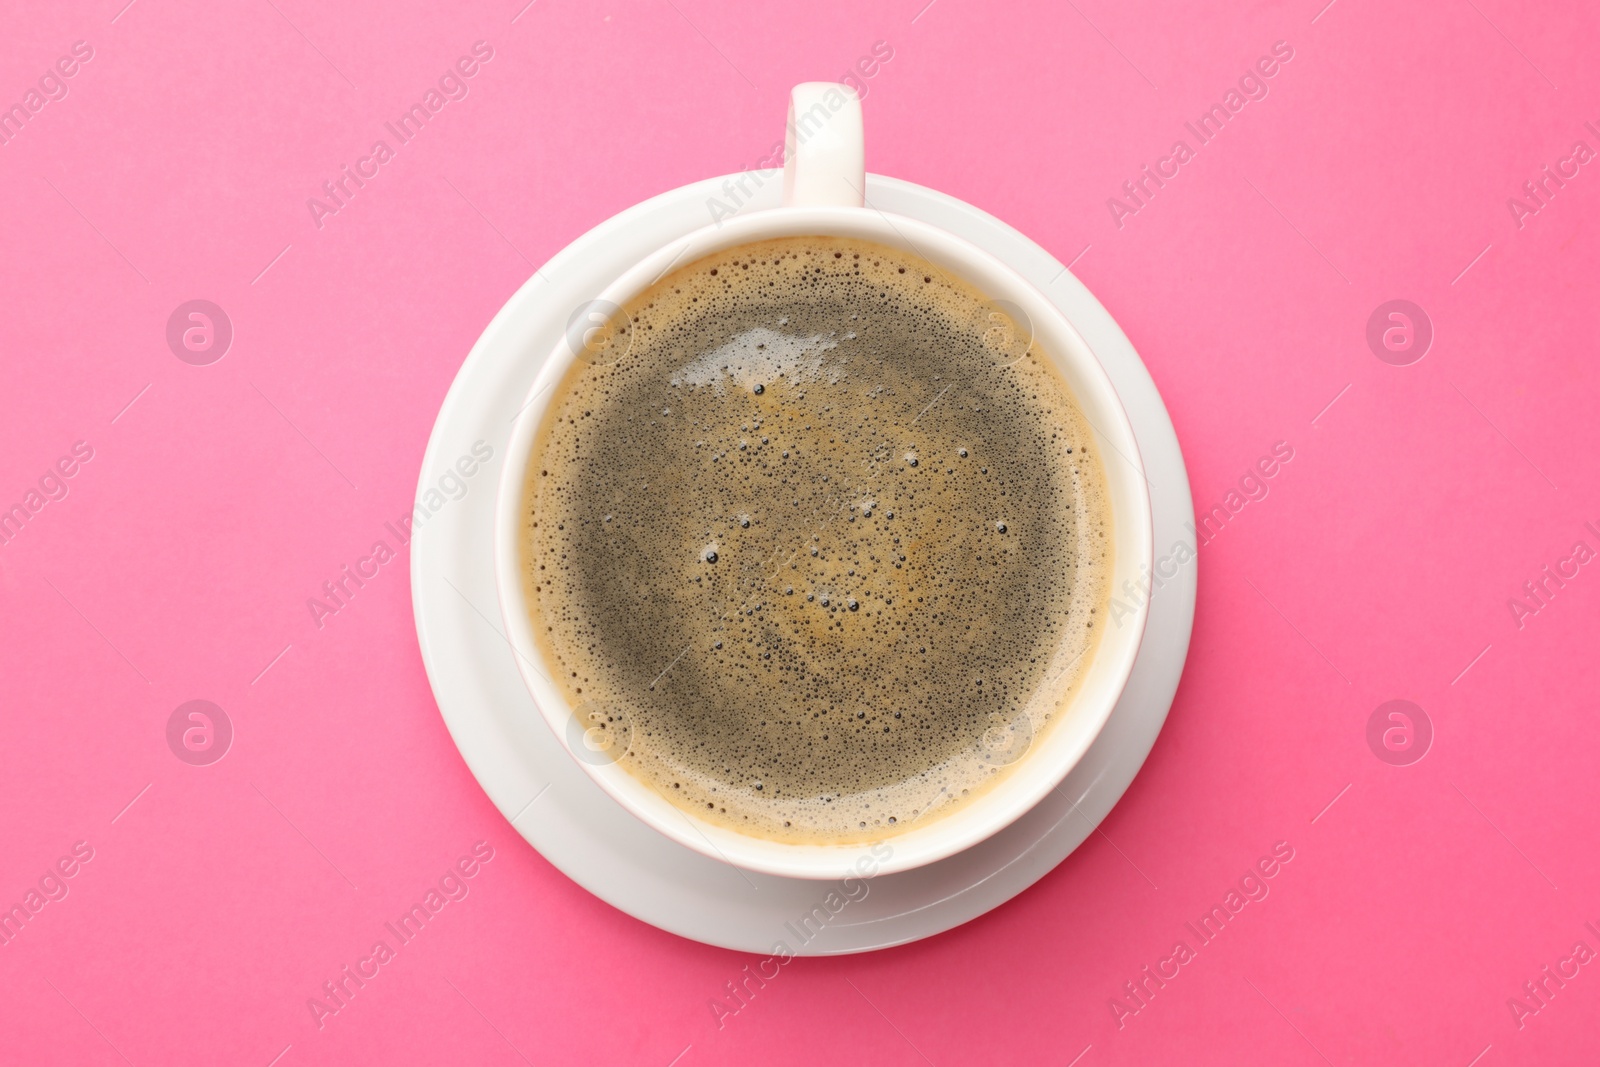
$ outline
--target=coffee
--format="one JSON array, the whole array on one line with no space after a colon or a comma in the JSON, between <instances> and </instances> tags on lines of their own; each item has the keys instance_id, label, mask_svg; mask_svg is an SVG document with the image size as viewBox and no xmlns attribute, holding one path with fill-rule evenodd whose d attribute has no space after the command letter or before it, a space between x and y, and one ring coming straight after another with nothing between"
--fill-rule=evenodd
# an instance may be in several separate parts
<instances>
[{"instance_id":1,"label":"coffee","mask_svg":"<svg viewBox=\"0 0 1600 1067\"><path fill-rule=\"evenodd\" d=\"M539 430L524 499L523 554L528 601L548 672L576 710L579 734L681 808L736 830L783 842L846 842L885 837L948 812L992 785L1069 706L1103 628L1112 562L1111 511L1097 443L1065 384L1016 317L915 255L870 242L810 236L747 244L685 265L579 338L587 347L558 386Z\"/></svg>"}]
</instances>

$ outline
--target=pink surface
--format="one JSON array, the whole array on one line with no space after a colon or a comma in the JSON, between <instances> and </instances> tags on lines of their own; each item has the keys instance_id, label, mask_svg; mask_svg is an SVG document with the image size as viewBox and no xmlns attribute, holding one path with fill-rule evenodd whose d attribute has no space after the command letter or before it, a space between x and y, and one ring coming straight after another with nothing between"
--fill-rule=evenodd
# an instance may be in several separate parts
<instances>
[{"instance_id":1,"label":"pink surface","mask_svg":"<svg viewBox=\"0 0 1600 1067\"><path fill-rule=\"evenodd\" d=\"M1 1061L19 1063L819 1063L1547 1064L1589 1062L1600 1045L1600 816L1595 775L1600 513L1595 335L1600 242L1600 89L1593 60L1600 15L1583 3L1224 3L932 4L637 2L320 5L301 0L10 5L0 24L0 104L23 106L1 147L0 507L23 506L0 548L4 745L0 752L0 904L24 907L0 945ZM430 699L412 627L404 549L383 524L408 511L426 438L445 390L480 329L537 264L608 215L662 190L767 158L793 81L839 77L882 40L893 53L866 81L870 168L966 198L1029 233L1081 275L1126 329L1164 392L1185 449L1197 506L1230 514L1203 555L1193 654L1164 734L1102 832L1012 904L937 939L861 958L795 962L741 1007L724 990L757 960L661 934L588 896L527 847L480 792ZM235 336L221 361L191 366L168 348L168 317L193 298L224 308ZM1391 298L1420 305L1434 332L1424 359L1396 367L1368 348L1368 317ZM384 130L480 40L493 51L422 132L403 145ZM194 699L221 707L235 734L223 760L183 762L185 713L168 743L174 709ZM1186 129L1280 41L1282 62L1208 144ZM1216 937L1206 944L1190 929L1275 847L1291 856ZM319 628L306 602L383 540L398 554ZM1433 727L1430 751L1387 749L1368 718L1395 698L1418 704ZM306 205L382 138L393 154L335 215ZM467 858L425 933L403 945L385 928ZM307 1007L347 965L377 970L335 1015ZM1147 165L1177 171L1141 205L1120 190ZM1294 454L1268 481L1240 480L1280 441ZM382 938L395 958L362 965Z\"/></svg>"}]
</instances>

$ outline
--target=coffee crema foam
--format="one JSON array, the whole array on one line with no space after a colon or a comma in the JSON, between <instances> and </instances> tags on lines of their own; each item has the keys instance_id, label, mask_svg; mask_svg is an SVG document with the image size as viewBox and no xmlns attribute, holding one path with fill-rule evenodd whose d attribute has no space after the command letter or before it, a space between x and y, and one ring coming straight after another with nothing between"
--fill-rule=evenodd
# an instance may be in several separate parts
<instances>
[{"instance_id":1,"label":"coffee crema foam","mask_svg":"<svg viewBox=\"0 0 1600 1067\"><path fill-rule=\"evenodd\" d=\"M1057 370L1018 325L971 287L910 254L871 242L808 236L748 244L692 262L649 289L600 333L558 386L538 433L524 499L523 562L535 629L553 678L577 712L577 737L619 763L683 810L739 831L783 842L844 843L883 838L950 811L995 783L1066 707L1091 658L1105 615L1112 562L1111 511L1097 444Z\"/></svg>"}]
</instances>

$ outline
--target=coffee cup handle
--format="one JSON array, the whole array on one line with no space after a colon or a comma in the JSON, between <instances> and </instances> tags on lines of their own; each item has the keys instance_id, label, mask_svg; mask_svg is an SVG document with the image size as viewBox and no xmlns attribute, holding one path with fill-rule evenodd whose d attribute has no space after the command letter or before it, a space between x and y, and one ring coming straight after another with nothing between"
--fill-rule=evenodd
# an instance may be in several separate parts
<instances>
[{"instance_id":1,"label":"coffee cup handle","mask_svg":"<svg viewBox=\"0 0 1600 1067\"><path fill-rule=\"evenodd\" d=\"M793 87L786 129L783 199L784 207L843 206L861 208L864 204L864 132L861 102L854 89L841 83L806 82Z\"/></svg>"}]
</instances>

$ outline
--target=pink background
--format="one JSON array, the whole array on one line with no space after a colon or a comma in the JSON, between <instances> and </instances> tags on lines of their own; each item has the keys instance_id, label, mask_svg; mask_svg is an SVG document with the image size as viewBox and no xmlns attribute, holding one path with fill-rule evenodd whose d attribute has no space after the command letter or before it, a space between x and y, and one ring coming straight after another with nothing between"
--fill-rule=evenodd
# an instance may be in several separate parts
<instances>
[{"instance_id":1,"label":"pink background","mask_svg":"<svg viewBox=\"0 0 1600 1067\"><path fill-rule=\"evenodd\" d=\"M1600 525L1596 356L1600 165L1590 162L1520 228L1506 201L1581 140L1600 150L1596 10L1581 3L1135 3L811 2L788 9L701 0L416 3L154 0L21 5L0 16L0 105L19 101L78 39L95 54L0 150L0 508L19 502L78 440L94 454L0 551L0 905L19 901L81 840L94 855L0 952L0 1061L20 1063L668 1063L1515 1064L1588 1063L1600 1047L1600 966L1583 966L1533 1014L1506 1004L1600 927L1596 738L1600 567L1586 565L1520 627L1507 602ZM778 135L790 83L839 76L882 40L894 51L868 81L869 168L967 198L1030 234L1080 275L1125 327L1167 398L1203 510L1282 440L1295 455L1203 551L1194 648L1166 729L1126 797L1087 844L1021 898L945 936L860 958L797 961L720 1028L709 1002L754 959L680 940L615 912L568 881L513 833L467 772L434 707L413 634L404 552L319 630L305 604L408 509L437 405L478 332L535 266L602 219L656 192L761 161ZM306 1002L478 840L495 854L429 928L320 1029ZM479 39L495 50L468 88L319 230L306 204ZM1121 229L1105 202L1176 139L1278 40L1295 57ZM1222 934L1120 1026L1110 1000L1173 945L1277 841L1295 856ZM168 315L194 297L220 304L236 331L227 356L207 367L180 362L164 340ZM1368 315L1394 297L1425 308L1436 337L1420 363L1392 367L1367 348ZM223 707L237 734L221 762L191 767L167 747L167 718L192 698ZM1391 698L1419 704L1436 733L1425 759L1394 767L1367 745L1367 718Z\"/></svg>"}]
</instances>

